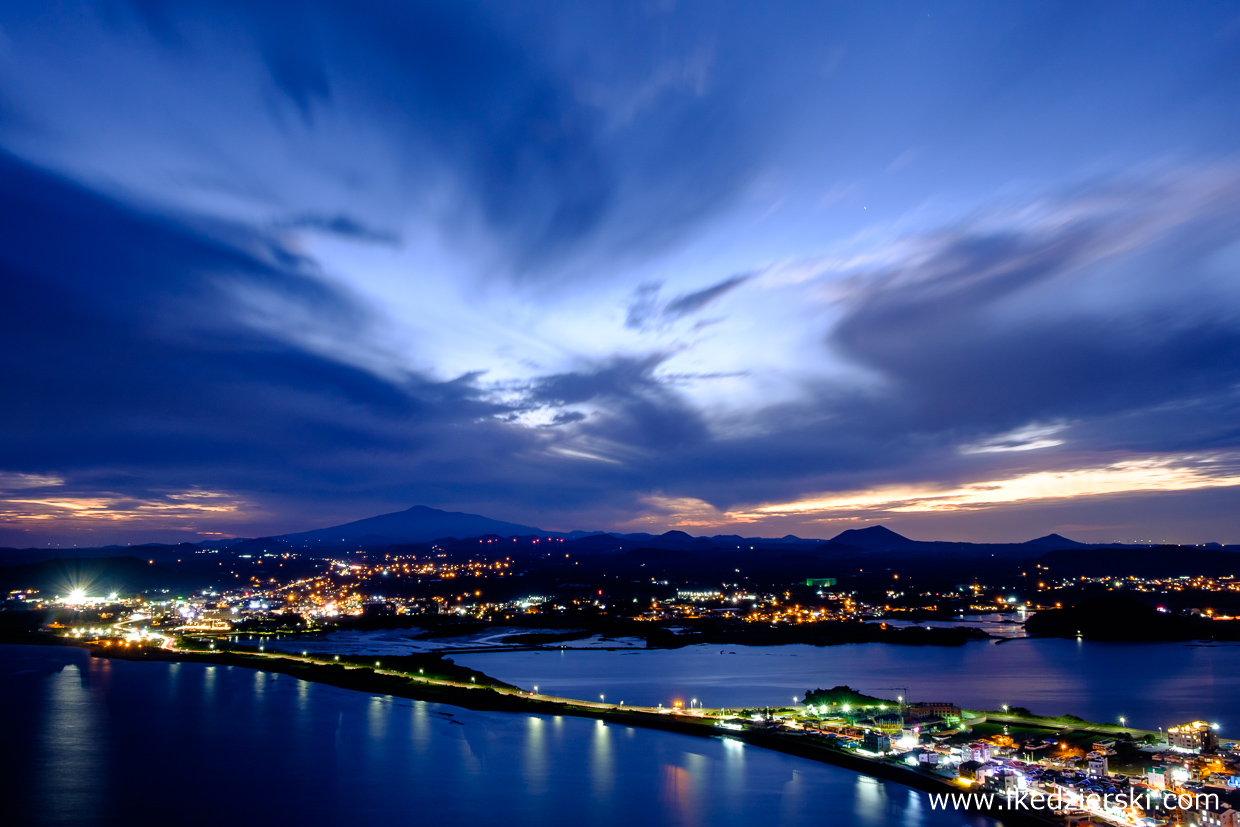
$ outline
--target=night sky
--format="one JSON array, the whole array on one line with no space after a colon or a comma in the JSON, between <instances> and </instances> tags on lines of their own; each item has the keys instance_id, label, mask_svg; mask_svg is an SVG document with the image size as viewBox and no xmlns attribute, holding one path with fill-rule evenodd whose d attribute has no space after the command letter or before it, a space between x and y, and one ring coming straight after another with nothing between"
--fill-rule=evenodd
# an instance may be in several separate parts
<instances>
[{"instance_id":1,"label":"night sky","mask_svg":"<svg viewBox=\"0 0 1240 827\"><path fill-rule=\"evenodd\" d=\"M62 2L8 0L0 19L0 545L86 544L259 535L312 528L422 504L543 527L821 537L878 521L919 539L1023 540L1055 530L1080 540L1240 541L1240 6L1227 3L651 2Z\"/></svg>"}]
</instances>

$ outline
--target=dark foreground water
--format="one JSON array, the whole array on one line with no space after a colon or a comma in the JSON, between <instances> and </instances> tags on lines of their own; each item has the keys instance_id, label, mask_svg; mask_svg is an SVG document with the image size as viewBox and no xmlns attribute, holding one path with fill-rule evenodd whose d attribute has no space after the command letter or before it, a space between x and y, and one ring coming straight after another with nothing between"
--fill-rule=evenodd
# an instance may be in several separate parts
<instances>
[{"instance_id":1,"label":"dark foreground water","mask_svg":"<svg viewBox=\"0 0 1240 827\"><path fill-rule=\"evenodd\" d=\"M1117 722L1122 715L1129 725L1151 729L1199 719L1220 723L1224 735L1240 736L1240 645L1106 643L1051 639L1022 639L1001 642L981 641L958 647L916 647L881 644L764 647L696 646L675 650L509 652L452 656L455 661L505 681L545 693L591 700L603 694L611 701L648 705L682 700L687 707L694 698L709 707L789 705L811 688L845 685L892 698L905 686L913 700L953 701L967 708L999 709L1004 703L1048 715L1075 714L1092 721Z\"/></svg>"},{"instance_id":2,"label":"dark foreground water","mask_svg":"<svg viewBox=\"0 0 1240 827\"><path fill-rule=\"evenodd\" d=\"M993 825L988 819L932 810L921 793L821 764L748 747L731 740L698 738L569 718L483 713L332 688L241 668L108 661L71 648L0 646L0 695L4 743L0 753L0 821L6 824L182 825L186 824L341 825L640 825L793 825L945 827Z\"/></svg>"}]
</instances>

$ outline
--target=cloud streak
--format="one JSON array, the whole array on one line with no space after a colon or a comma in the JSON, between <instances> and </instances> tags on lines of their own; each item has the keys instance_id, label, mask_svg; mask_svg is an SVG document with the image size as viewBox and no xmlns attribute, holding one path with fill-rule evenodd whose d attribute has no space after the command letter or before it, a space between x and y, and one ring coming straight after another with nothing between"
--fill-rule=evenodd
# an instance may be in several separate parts
<instances>
[{"instance_id":1,"label":"cloud streak","mask_svg":"<svg viewBox=\"0 0 1240 827\"><path fill-rule=\"evenodd\" d=\"M1240 485L1240 455L1217 457L1159 457L1125 460L1102 466L1052 471L1036 471L1004 479L984 480L953 487L894 487L863 491L846 492L788 503L764 505L735 515L738 519L751 521L760 517L805 514L828 517L844 512L857 510L896 513L935 512L991 508L1019 503L1075 498L1230 487Z\"/></svg>"}]
</instances>

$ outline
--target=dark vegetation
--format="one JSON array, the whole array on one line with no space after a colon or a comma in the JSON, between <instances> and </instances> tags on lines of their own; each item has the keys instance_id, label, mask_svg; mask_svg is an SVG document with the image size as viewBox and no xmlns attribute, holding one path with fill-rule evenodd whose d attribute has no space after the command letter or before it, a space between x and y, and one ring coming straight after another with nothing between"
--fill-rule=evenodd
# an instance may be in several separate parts
<instances>
[{"instance_id":1,"label":"dark vegetation","mask_svg":"<svg viewBox=\"0 0 1240 827\"><path fill-rule=\"evenodd\" d=\"M840 685L827 690L817 689L805 692L804 702L806 705L825 706L831 705L836 706L846 704L854 706L870 706L893 705L898 702L893 699L885 699L866 695L845 685Z\"/></svg>"},{"instance_id":2,"label":"dark vegetation","mask_svg":"<svg viewBox=\"0 0 1240 827\"><path fill-rule=\"evenodd\" d=\"M1147 602L1124 594L1105 594L1087 599L1076 606L1038 612L1027 621L1026 628L1030 635L1044 637L1079 637L1092 640L1121 641L1172 641L1205 640L1233 641L1240 640L1240 622L1212 620L1198 615L1186 615L1161 612Z\"/></svg>"}]
</instances>

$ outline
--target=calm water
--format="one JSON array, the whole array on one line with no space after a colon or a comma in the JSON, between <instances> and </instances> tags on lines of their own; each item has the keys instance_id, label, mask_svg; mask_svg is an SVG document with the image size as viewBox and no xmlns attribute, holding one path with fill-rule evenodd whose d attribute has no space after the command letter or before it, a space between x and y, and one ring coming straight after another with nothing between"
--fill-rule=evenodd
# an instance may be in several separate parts
<instances>
[{"instance_id":1,"label":"calm water","mask_svg":"<svg viewBox=\"0 0 1240 827\"><path fill-rule=\"evenodd\" d=\"M423 640L416 639L424 630L415 628L360 631L340 631L322 635L291 635L283 636L237 635L235 641L257 645L260 641L269 649L296 652L300 651L385 656L425 652L445 648L489 648L506 645L502 641L507 636L536 631L556 632L561 630L538 630L521 628L491 629L464 637ZM906 621L870 621L898 626L918 625L943 628L964 627L977 628L997 637L1024 637L1023 614L1005 615L991 614L944 621L927 621L916 624ZM596 635L559 644L569 649L645 649L645 639L631 637L605 638ZM519 649L521 644L510 644ZM1022 622L1012 622L1012 617Z\"/></svg>"},{"instance_id":2,"label":"calm water","mask_svg":"<svg viewBox=\"0 0 1240 827\"><path fill-rule=\"evenodd\" d=\"M1130 725L1152 729L1198 719L1220 723L1225 735L1240 736L1240 645L1146 644L1113 644L1044 639L1021 639L1003 642L981 641L958 647L913 647L882 644L860 644L828 647L794 646L773 647L697 646L676 650L508 652L452 655L455 661L516 685L566 697L593 699L602 693L609 700L648 705L696 698L708 707L786 705L809 689L845 684L862 690L900 694L889 687L907 687L914 700L950 700L970 708L997 709L1004 703L1051 715L1072 713L1090 720L1110 722L1123 715Z\"/></svg>"},{"instance_id":3,"label":"calm water","mask_svg":"<svg viewBox=\"0 0 1240 827\"><path fill-rule=\"evenodd\" d=\"M419 640L414 638L423 630L396 629L361 631L340 631L327 634L289 635L280 636L239 634L229 639L243 644L264 646L268 649L297 653L301 651L347 655L357 654L382 656L403 655L449 648L485 648L506 645L501 642L506 636L540 630L511 628L498 631L490 630L466 637ZM560 644L568 648L622 648L645 649L645 640L631 637L607 639L597 635Z\"/></svg>"},{"instance_id":4,"label":"calm water","mask_svg":"<svg viewBox=\"0 0 1240 827\"><path fill-rule=\"evenodd\" d=\"M973 615L947 620L908 621L887 619L866 621L875 625L880 623L900 627L920 626L934 628L969 628L978 629L996 637L1005 638L1026 638L1024 622L1027 618L1026 612L1022 611L1010 614Z\"/></svg>"},{"instance_id":5,"label":"calm water","mask_svg":"<svg viewBox=\"0 0 1240 827\"><path fill-rule=\"evenodd\" d=\"M703 739L566 718L465 711L457 708L352 692L245 669L186 664L148 664L92 659L80 649L0 646L0 702L5 710L4 747L0 754L5 824L151 824L404 825L444 824L565 825L744 825L757 824L932 827L988 827L994 821L929 810L925 795L849 772L719 739Z\"/></svg>"}]
</instances>

